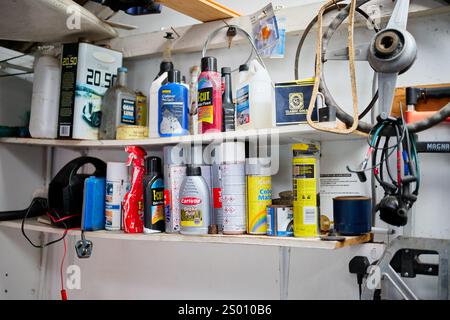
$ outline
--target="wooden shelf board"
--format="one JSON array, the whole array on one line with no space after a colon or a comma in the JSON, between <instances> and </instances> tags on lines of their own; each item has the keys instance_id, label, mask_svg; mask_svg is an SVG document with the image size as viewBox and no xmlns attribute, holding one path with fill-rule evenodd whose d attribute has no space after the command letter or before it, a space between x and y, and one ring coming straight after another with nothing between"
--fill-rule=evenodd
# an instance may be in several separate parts
<instances>
[{"instance_id":1,"label":"wooden shelf board","mask_svg":"<svg viewBox=\"0 0 450 320\"><path fill-rule=\"evenodd\" d=\"M310 127L306 124L299 124L267 129L256 129L219 133L209 133L200 135L141 139L142 140L69 140L47 139L23 138L0 138L0 143L9 144L14 144L74 148L122 148L129 145L136 145L144 147L159 147L181 143L204 143L219 142L227 140L239 139L244 140L259 138L265 138L273 144L290 144L305 141L324 141L347 140L355 140L364 139L365 135L357 133L349 135L342 135L318 131Z\"/></svg>"},{"instance_id":2,"label":"wooden shelf board","mask_svg":"<svg viewBox=\"0 0 450 320\"><path fill-rule=\"evenodd\" d=\"M324 241L317 238L272 237L266 236L242 235L230 236L232 235L201 235L203 236L160 233L158 234L126 234L120 231L112 231L100 230L102 231L85 232L86 238L91 239L131 240L140 241L180 242L191 243L200 243L250 245L286 247L298 248L321 249L333 250L345 247L369 242L372 238L371 234L361 235L363 236L347 237L344 242L332 241ZM62 234L64 229L54 227L38 222L36 218L27 219L25 226L25 230L56 234ZM0 221L0 227L4 227L17 229L21 229L21 220L12 220L10 221ZM81 231L71 230L68 235L79 235Z\"/></svg>"},{"instance_id":3,"label":"wooden shelf board","mask_svg":"<svg viewBox=\"0 0 450 320\"><path fill-rule=\"evenodd\" d=\"M231 9L226 7L219 3L211 0L192 0L188 1L172 0L158 0L159 3L181 13L189 16L200 21L205 22L218 20L231 18L240 16L240 14Z\"/></svg>"}]
</instances>

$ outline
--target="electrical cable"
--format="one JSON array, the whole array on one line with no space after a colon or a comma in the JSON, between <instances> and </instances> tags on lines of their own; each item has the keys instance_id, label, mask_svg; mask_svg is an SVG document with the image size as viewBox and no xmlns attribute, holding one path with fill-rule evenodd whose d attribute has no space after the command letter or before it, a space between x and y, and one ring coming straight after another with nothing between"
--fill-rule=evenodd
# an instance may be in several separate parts
<instances>
[{"instance_id":1,"label":"electrical cable","mask_svg":"<svg viewBox=\"0 0 450 320\"><path fill-rule=\"evenodd\" d=\"M55 240L49 242L45 244L39 245L35 244L27 235L25 232L25 221L29 215L30 209L33 205L33 204L39 199L35 198L28 209L22 220L21 227L21 231L23 235L26 239L33 247L38 248L43 248L49 246L58 242L64 239L67 233L65 231L61 237ZM66 219L61 219L61 222L64 226L67 231L67 226L65 222L63 221Z\"/></svg>"},{"instance_id":2,"label":"electrical cable","mask_svg":"<svg viewBox=\"0 0 450 320\"><path fill-rule=\"evenodd\" d=\"M352 4L351 3L339 10L339 12L333 20L324 34L320 34L317 42L321 44L321 49L318 54L322 57L324 57L330 40L337 29L349 15ZM445 119L450 116L450 102L431 116L425 119L413 123L407 124L409 131L412 133L423 131L441 122ZM323 69L320 74L315 76L321 78L319 89L324 95L326 105L335 108L337 118L343 122L348 126L351 126L354 122L354 117L348 114L336 103L326 85ZM373 125L363 122L359 122L357 128L357 130L368 133ZM355 8L357 8L371 0L356 0ZM299 42L300 49L297 50L297 58L300 54L303 42ZM310 30L306 29L301 38L306 38L307 34ZM334 3L340 2L344 0L335 0Z\"/></svg>"}]
</instances>

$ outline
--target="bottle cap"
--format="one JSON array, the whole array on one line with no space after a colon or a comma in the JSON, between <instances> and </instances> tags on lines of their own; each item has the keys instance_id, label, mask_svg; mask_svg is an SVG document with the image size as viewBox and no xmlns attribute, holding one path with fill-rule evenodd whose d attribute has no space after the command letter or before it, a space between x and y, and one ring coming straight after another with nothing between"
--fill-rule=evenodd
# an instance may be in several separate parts
<instances>
[{"instance_id":1,"label":"bottle cap","mask_svg":"<svg viewBox=\"0 0 450 320\"><path fill-rule=\"evenodd\" d=\"M155 156L151 156L146 159L146 170L147 174L156 173L161 173L161 169L162 165L161 164L162 162L160 158Z\"/></svg>"},{"instance_id":2,"label":"bottle cap","mask_svg":"<svg viewBox=\"0 0 450 320\"><path fill-rule=\"evenodd\" d=\"M229 67L222 67L221 70L222 75L227 74L231 74L231 68Z\"/></svg>"},{"instance_id":3,"label":"bottle cap","mask_svg":"<svg viewBox=\"0 0 450 320\"><path fill-rule=\"evenodd\" d=\"M188 166L186 171L186 175L189 176L201 176L201 168L199 167L192 166Z\"/></svg>"},{"instance_id":4,"label":"bottle cap","mask_svg":"<svg viewBox=\"0 0 450 320\"><path fill-rule=\"evenodd\" d=\"M271 175L271 158L267 157L265 158L250 158L246 159L246 165L245 169L247 175L272 176Z\"/></svg>"},{"instance_id":5,"label":"bottle cap","mask_svg":"<svg viewBox=\"0 0 450 320\"><path fill-rule=\"evenodd\" d=\"M249 69L248 65L246 64L242 64L244 65L240 65L239 68L239 72L246 71L250 70Z\"/></svg>"},{"instance_id":6,"label":"bottle cap","mask_svg":"<svg viewBox=\"0 0 450 320\"><path fill-rule=\"evenodd\" d=\"M174 66L172 62L170 61L162 61L160 64L160 74L161 74L170 70L174 69Z\"/></svg>"},{"instance_id":7,"label":"bottle cap","mask_svg":"<svg viewBox=\"0 0 450 320\"><path fill-rule=\"evenodd\" d=\"M171 83L180 83L181 81L181 72L179 70L173 69L168 71L168 82Z\"/></svg>"},{"instance_id":8,"label":"bottle cap","mask_svg":"<svg viewBox=\"0 0 450 320\"><path fill-rule=\"evenodd\" d=\"M122 72L127 73L128 71L129 70L125 67L120 67L117 69L118 72Z\"/></svg>"},{"instance_id":9,"label":"bottle cap","mask_svg":"<svg viewBox=\"0 0 450 320\"><path fill-rule=\"evenodd\" d=\"M217 72L217 59L214 57L203 57L201 60L201 71L210 71Z\"/></svg>"}]
</instances>

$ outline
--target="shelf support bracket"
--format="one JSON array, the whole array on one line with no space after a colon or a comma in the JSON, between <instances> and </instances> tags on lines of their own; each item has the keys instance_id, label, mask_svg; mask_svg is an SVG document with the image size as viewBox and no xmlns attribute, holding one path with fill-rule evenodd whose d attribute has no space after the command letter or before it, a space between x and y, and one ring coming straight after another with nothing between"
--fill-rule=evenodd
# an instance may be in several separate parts
<instances>
[{"instance_id":1,"label":"shelf support bracket","mask_svg":"<svg viewBox=\"0 0 450 320\"><path fill-rule=\"evenodd\" d=\"M289 281L290 259L291 248L290 247L280 246L279 249L279 270L280 292L280 299L283 300L287 300L288 298Z\"/></svg>"}]
</instances>

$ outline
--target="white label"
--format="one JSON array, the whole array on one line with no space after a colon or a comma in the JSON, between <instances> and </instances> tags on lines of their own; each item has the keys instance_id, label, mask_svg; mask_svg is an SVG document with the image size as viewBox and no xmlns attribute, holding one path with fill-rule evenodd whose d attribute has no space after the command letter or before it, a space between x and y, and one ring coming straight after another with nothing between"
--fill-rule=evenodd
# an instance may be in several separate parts
<instances>
[{"instance_id":1,"label":"white label","mask_svg":"<svg viewBox=\"0 0 450 320\"><path fill-rule=\"evenodd\" d=\"M307 225L311 225L316 224L316 208L314 207L304 207L303 210L303 224Z\"/></svg>"},{"instance_id":2,"label":"white label","mask_svg":"<svg viewBox=\"0 0 450 320\"><path fill-rule=\"evenodd\" d=\"M60 128L60 136L65 137L69 137L70 135L70 126L66 125L61 125Z\"/></svg>"}]
</instances>

